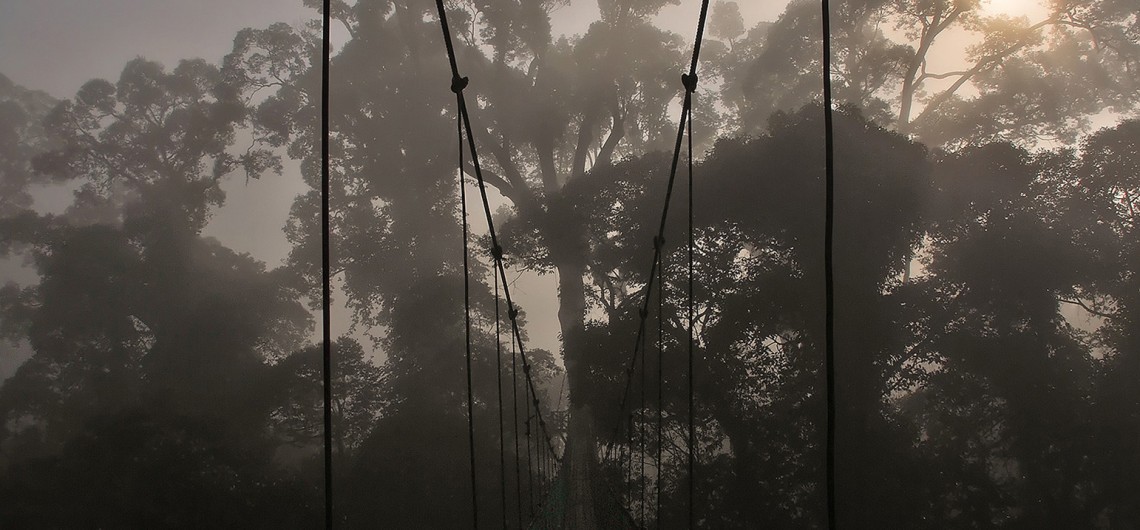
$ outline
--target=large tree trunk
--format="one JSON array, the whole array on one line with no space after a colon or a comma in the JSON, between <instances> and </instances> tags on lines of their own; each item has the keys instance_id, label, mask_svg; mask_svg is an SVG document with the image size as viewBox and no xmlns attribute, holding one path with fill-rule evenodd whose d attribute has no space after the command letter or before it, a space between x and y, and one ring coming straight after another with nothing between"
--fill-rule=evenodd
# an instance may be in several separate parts
<instances>
[{"instance_id":1,"label":"large tree trunk","mask_svg":"<svg viewBox=\"0 0 1140 530\"><path fill-rule=\"evenodd\" d=\"M559 304L558 314L563 345L563 353L569 390L570 418L567 453L564 462L564 472L568 473L569 486L564 528L585 529L599 528L594 508L593 485L597 480L592 476L596 465L596 441L593 417L581 396L583 341L583 334L586 310L585 281L587 255L585 237L581 227L568 224L564 220L573 218L567 210L570 206L557 199L550 202L550 218L563 221L553 222L545 229L546 242L558 274Z\"/></svg>"}]
</instances>

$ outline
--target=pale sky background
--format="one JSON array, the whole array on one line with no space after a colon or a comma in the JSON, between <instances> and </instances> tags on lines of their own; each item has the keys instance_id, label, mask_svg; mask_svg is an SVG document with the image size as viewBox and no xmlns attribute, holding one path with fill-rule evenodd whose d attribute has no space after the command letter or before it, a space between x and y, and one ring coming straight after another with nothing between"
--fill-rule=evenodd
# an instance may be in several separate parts
<instances>
[{"instance_id":1,"label":"pale sky background","mask_svg":"<svg viewBox=\"0 0 1140 530\"><path fill-rule=\"evenodd\" d=\"M194 2L173 0L0 0L0 71L17 84L44 91L57 98L70 98L86 80L100 77L115 81L124 64L139 55L172 67L181 59L199 57L218 62L230 50L235 32L245 27L263 27L275 22L298 24L317 15L296 0L199 0ZM282 231L294 196L304 190L296 164L287 164L285 174L245 183L243 178L231 178L224 187L228 195L226 205L218 211L205 232L231 247L265 261L270 268L279 266L290 249ZM527 276L516 283L513 293L527 311L532 345L558 351L555 276ZM570 35L583 32L598 16L595 0L576 0L552 14L555 32ZM658 25L692 41L700 0L683 0L679 5L666 7L656 21ZM738 4L747 28L763 20L776 20L788 1L739 0ZM70 201L70 190L62 188L37 192L37 209L57 212ZM1037 2L1018 0L989 0L993 7L1015 14L1031 14ZM0 281L34 282L34 273L9 266L0 266ZM14 369L15 358L8 347L0 347L0 380ZM334 333L341 334L348 328L348 315L338 310L334 314Z\"/></svg>"}]
</instances>

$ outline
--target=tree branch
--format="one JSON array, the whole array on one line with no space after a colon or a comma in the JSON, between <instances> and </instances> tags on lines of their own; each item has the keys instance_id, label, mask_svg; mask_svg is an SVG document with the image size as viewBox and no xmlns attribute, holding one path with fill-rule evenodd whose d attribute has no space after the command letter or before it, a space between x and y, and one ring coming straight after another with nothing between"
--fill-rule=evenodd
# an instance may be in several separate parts
<instances>
[{"instance_id":1,"label":"tree branch","mask_svg":"<svg viewBox=\"0 0 1140 530\"><path fill-rule=\"evenodd\" d=\"M606 166L612 164L612 158L617 146L625 134L623 117L621 115L620 109L615 106L612 116L612 124L610 132L607 138L603 144L596 158L595 166Z\"/></svg>"},{"instance_id":2,"label":"tree branch","mask_svg":"<svg viewBox=\"0 0 1140 530\"><path fill-rule=\"evenodd\" d=\"M520 200L516 191L518 189L500 175L482 166L480 168L484 181L494 187L501 194L517 205ZM474 166L473 162L469 160L465 160L465 165L464 170L467 175L475 176Z\"/></svg>"},{"instance_id":3,"label":"tree branch","mask_svg":"<svg viewBox=\"0 0 1140 530\"><path fill-rule=\"evenodd\" d=\"M1038 30L1046 26L1058 23L1058 19L1054 17L1041 21L1026 29L1027 37L1021 39L1017 42L996 53L982 57L972 68L961 73L958 79L948 88L937 95L926 105L921 113L912 121L920 121L934 110L944 103L959 89L976 75L998 63L1002 60L1028 45L1031 41L1027 36L1033 34Z\"/></svg>"},{"instance_id":4,"label":"tree branch","mask_svg":"<svg viewBox=\"0 0 1140 530\"><path fill-rule=\"evenodd\" d=\"M596 108L591 108L584 114L580 123L577 144L575 150L571 174L572 178L576 178L584 173L587 156L590 146L593 142L593 129L597 119L597 113Z\"/></svg>"},{"instance_id":5,"label":"tree branch","mask_svg":"<svg viewBox=\"0 0 1140 530\"><path fill-rule=\"evenodd\" d=\"M1090 307L1082 300L1078 298L1074 299L1069 299L1058 297L1058 302L1066 303L1079 306L1089 313L1096 316L1104 318L1113 318L1117 315L1102 312Z\"/></svg>"},{"instance_id":6,"label":"tree branch","mask_svg":"<svg viewBox=\"0 0 1140 530\"><path fill-rule=\"evenodd\" d=\"M933 74L923 71L921 75L917 78L916 83L920 83L927 79L944 79L952 77L966 75L969 71L953 71L942 73Z\"/></svg>"}]
</instances>

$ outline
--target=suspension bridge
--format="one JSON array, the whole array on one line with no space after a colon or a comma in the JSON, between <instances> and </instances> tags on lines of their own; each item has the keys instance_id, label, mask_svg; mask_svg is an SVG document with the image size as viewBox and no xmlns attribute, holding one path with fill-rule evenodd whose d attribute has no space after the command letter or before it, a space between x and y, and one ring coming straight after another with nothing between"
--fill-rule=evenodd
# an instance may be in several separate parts
<instances>
[{"instance_id":1,"label":"suspension bridge","mask_svg":"<svg viewBox=\"0 0 1140 530\"><path fill-rule=\"evenodd\" d=\"M585 530L637 528L696 527L697 448L693 374L699 368L694 357L693 115L692 111L699 82L697 73L709 2L702 0L688 71L680 76L683 98L664 201L653 243L653 254L642 292L634 339L625 368L623 392L615 398L617 420L601 449L591 410L582 406L569 418L564 440L557 440L546 417L518 321L519 311L511 297L503 250L496 232L465 94L470 81L460 73L443 0L435 2L451 73L450 91L455 95L459 150L458 175L463 253L466 348L466 395L472 528L479 528L481 509L501 513L500 527ZM686 286L686 395L683 481L686 504L679 520L663 520L662 496L665 402L663 391L663 315L666 230L682 151L686 151L687 177ZM500 495L498 506L482 506L476 471L471 315L470 258L472 254L466 197L468 188L464 154L469 154L489 237L494 276ZM322 134L323 336L325 528L336 527L332 462L331 335L330 328L329 112L330 0L323 0ZM836 528L834 501L834 379L832 254L834 174L832 153L829 7L828 0L821 0L823 28L824 101L826 148L826 229L825 233L827 434L826 447L826 490L828 527ZM656 301L656 383L646 385L652 302ZM503 308L507 312L511 390L504 393L503 369L506 365L500 322ZM512 432L513 462L507 462L508 431ZM517 520L508 520L508 502L514 502ZM655 402L647 398L646 388L656 388Z\"/></svg>"}]
</instances>

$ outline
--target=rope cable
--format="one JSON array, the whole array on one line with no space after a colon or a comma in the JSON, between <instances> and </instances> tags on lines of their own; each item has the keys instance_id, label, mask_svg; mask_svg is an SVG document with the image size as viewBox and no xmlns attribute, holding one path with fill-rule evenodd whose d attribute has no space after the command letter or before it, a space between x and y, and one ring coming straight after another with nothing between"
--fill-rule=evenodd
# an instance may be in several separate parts
<instances>
[{"instance_id":1,"label":"rope cable","mask_svg":"<svg viewBox=\"0 0 1140 530\"><path fill-rule=\"evenodd\" d=\"M501 521L505 529L507 525L506 473L505 456L505 446L503 400L502 361L499 292L499 281L497 276L493 274L495 300L494 304L495 324L496 369L499 439L500 476Z\"/></svg>"},{"instance_id":2,"label":"rope cable","mask_svg":"<svg viewBox=\"0 0 1140 530\"><path fill-rule=\"evenodd\" d=\"M471 152L473 171L476 179L485 216L496 270L502 282L503 296L506 302L511 325L512 334L518 346L519 357L523 366L526 385L533 395L537 395L536 388L530 373L529 365L517 319L518 311L513 302L503 260L503 254L495 227L480 163L464 92L469 83L469 79L459 75L451 35L442 0L436 0L437 12L439 18L452 75L451 90L457 94L460 121L465 130L468 147ZM537 415L541 419L541 410L536 410ZM548 446L548 450L553 452L553 448Z\"/></svg>"},{"instance_id":3,"label":"rope cable","mask_svg":"<svg viewBox=\"0 0 1140 530\"><path fill-rule=\"evenodd\" d=\"M647 433L645 427L646 395L646 355L644 354L646 337L644 334L642 340L642 348L640 378L640 397L641 401L640 406L640 420L638 424L639 452L640 474L639 482L641 523L645 526L646 520L646 515L645 510L646 506L645 459Z\"/></svg>"},{"instance_id":4,"label":"rope cable","mask_svg":"<svg viewBox=\"0 0 1140 530\"><path fill-rule=\"evenodd\" d=\"M473 400L471 336L470 281L469 266L469 242L465 188L463 169L463 127L457 127L459 142L459 179L463 252L464 294L466 365L467 414L469 451L469 460L471 484L473 528L478 528L478 514L477 489L474 435Z\"/></svg>"},{"instance_id":5,"label":"rope cable","mask_svg":"<svg viewBox=\"0 0 1140 530\"><path fill-rule=\"evenodd\" d=\"M692 313L692 185L691 181L692 167L691 113L692 97L697 87L698 79L696 73L709 4L708 0L702 0L696 36L688 73L682 75L681 78L685 91L662 211L657 233L657 237L663 240L682 146L686 130L690 131L689 144L690 188L690 220L690 247L689 251L690 271L689 302L690 309L689 330L689 423L688 450L689 492L689 527L694 525L693 506L694 448L694 424L692 412L693 392ZM641 349L639 346L645 333L646 321L651 294L660 263L661 249L655 245L654 255L644 292L644 296L639 314L640 319L634 348L626 375L626 387L619 410L624 412L629 387L632 383L632 373ZM613 435L617 436L619 428L615 430Z\"/></svg>"},{"instance_id":6,"label":"rope cable","mask_svg":"<svg viewBox=\"0 0 1140 530\"><path fill-rule=\"evenodd\" d=\"M518 387L515 342L512 337L511 346L512 378L513 425L514 451L516 487L517 515L520 529L523 528L522 513L522 492L521 469L519 450L519 441L518 432L519 428L518 409L518 400L517 391Z\"/></svg>"},{"instance_id":7,"label":"rope cable","mask_svg":"<svg viewBox=\"0 0 1140 530\"><path fill-rule=\"evenodd\" d=\"M658 404L656 428L656 459L657 465L656 480L655 519L660 527L661 492L663 469L662 454L663 436L662 432L664 411L664 401L663 354L664 348L663 325L663 309L665 294L663 286L663 279L666 271L664 262L665 256L663 252L659 250L659 267L661 271L658 277L658 295L657 322L658 326L657 349L658 364L657 383L657 398ZM664 240L656 239L655 246L663 246Z\"/></svg>"},{"instance_id":8,"label":"rope cable","mask_svg":"<svg viewBox=\"0 0 1140 530\"><path fill-rule=\"evenodd\" d=\"M695 72L700 47L699 40L703 35L703 31L707 14L708 0L702 0L702 6L697 35L698 41L694 48L694 53L689 73L681 75L682 83L686 90L683 101L681 117L675 142L669 176L667 183L664 203L656 236L663 239L680 155L680 151L683 145L686 123L691 112L691 97L696 88L698 80ZM640 313L640 324L635 344L634 352L627 370L627 388L631 382L632 373L641 340L641 335L644 331L645 323L652 286L658 272L659 250L655 249L654 257L648 278ZM627 396L623 396L622 406L624 411L625 400Z\"/></svg>"},{"instance_id":9,"label":"rope cable","mask_svg":"<svg viewBox=\"0 0 1140 530\"><path fill-rule=\"evenodd\" d=\"M537 389L530 373L530 365L527 357L517 319L518 311L512 300L503 260L502 248L499 244L476 146L469 113L464 96L464 90L468 85L469 79L459 75L454 49L443 0L436 0L436 6L452 75L451 90L456 94L458 110L458 118L461 135L465 132L471 155L472 164L487 224L496 271L502 284L503 297L506 302L513 340L518 348L518 357L522 364L524 375L524 387L534 399L535 413L547 451L556 456L542 416L542 412L537 399ZM527 431L528 491L530 496L531 512L533 517L533 471L530 453L530 440L531 418L528 410L526 424ZM472 467L473 504L477 505L477 496L475 492L474 451L473 427L469 426ZM470 375L470 359L468 359L469 417L473 407L472 402ZM465 261L466 259L466 228L465 230ZM462 163L459 170L462 176L463 168ZM477 513L477 506L472 509Z\"/></svg>"},{"instance_id":10,"label":"rope cable","mask_svg":"<svg viewBox=\"0 0 1140 530\"><path fill-rule=\"evenodd\" d=\"M626 484L627 488L628 504L632 507L634 497L633 493L634 473L634 446L633 442L634 434L634 414L631 408L628 417L627 437L628 457L628 476Z\"/></svg>"},{"instance_id":11,"label":"rope cable","mask_svg":"<svg viewBox=\"0 0 1140 530\"><path fill-rule=\"evenodd\" d=\"M531 424L532 418L528 409L527 414L528 416L525 423L526 430L525 431L527 455L528 485L528 503L529 515L532 519L534 515L534 505L535 501L534 492L534 475L531 451L532 446L531 433Z\"/></svg>"},{"instance_id":12,"label":"rope cable","mask_svg":"<svg viewBox=\"0 0 1140 530\"><path fill-rule=\"evenodd\" d=\"M687 270L688 275L687 288L688 368L688 435L687 439L688 451L688 483L689 527L694 527L695 517L694 492L696 479L695 470L695 455L696 451L695 440L694 389L695 374L694 357L694 242L693 219L694 215L693 200L693 162L692 113L690 112L687 119L688 133L688 235L687 257L688 259Z\"/></svg>"},{"instance_id":13,"label":"rope cable","mask_svg":"<svg viewBox=\"0 0 1140 530\"><path fill-rule=\"evenodd\" d=\"M835 383L834 318L835 309L834 294L834 205L835 201L834 184L834 147L832 101L830 13L829 0L821 0L823 35L823 84L825 139L825 227L824 260L825 304L825 358L826 410L826 505L829 530L835 530L836 524L835 481L835 430L836 416Z\"/></svg>"},{"instance_id":14,"label":"rope cable","mask_svg":"<svg viewBox=\"0 0 1140 530\"><path fill-rule=\"evenodd\" d=\"M329 127L330 117L329 108L330 62L331 53L330 40L330 0L324 0L322 18L321 122L321 217L322 275L322 357L324 470L324 495L325 529L333 529L333 497L332 380L331 323L331 253L330 192Z\"/></svg>"}]
</instances>

